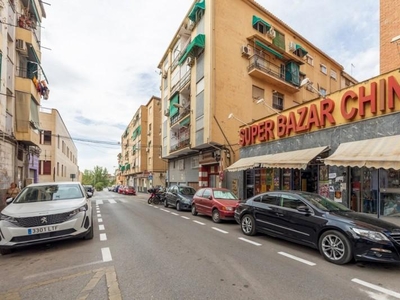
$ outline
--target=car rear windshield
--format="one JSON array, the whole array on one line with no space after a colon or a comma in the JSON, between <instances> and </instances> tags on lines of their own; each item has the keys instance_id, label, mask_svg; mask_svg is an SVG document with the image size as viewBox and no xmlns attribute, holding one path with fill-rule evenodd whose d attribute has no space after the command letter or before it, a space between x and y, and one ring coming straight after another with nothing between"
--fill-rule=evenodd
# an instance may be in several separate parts
<instances>
[{"instance_id":1,"label":"car rear windshield","mask_svg":"<svg viewBox=\"0 0 400 300\"><path fill-rule=\"evenodd\" d=\"M238 198L232 192L228 191L218 190L213 190L214 198L218 199L233 200L238 200Z\"/></svg>"},{"instance_id":2,"label":"car rear windshield","mask_svg":"<svg viewBox=\"0 0 400 300\"><path fill-rule=\"evenodd\" d=\"M196 191L193 188L189 187L179 187L179 192L183 195L194 195Z\"/></svg>"},{"instance_id":3,"label":"car rear windshield","mask_svg":"<svg viewBox=\"0 0 400 300\"><path fill-rule=\"evenodd\" d=\"M48 184L50 185L35 186L29 187L29 186L22 190L21 194L15 199L14 203L28 203L48 201L59 200L64 200L75 199L84 197L81 189L79 185L67 184Z\"/></svg>"}]
</instances>

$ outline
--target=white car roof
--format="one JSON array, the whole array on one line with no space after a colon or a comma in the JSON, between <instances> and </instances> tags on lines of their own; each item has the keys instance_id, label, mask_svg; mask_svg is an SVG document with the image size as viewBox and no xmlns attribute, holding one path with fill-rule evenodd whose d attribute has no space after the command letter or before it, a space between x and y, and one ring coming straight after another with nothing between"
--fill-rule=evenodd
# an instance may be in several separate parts
<instances>
[{"instance_id":1,"label":"white car roof","mask_svg":"<svg viewBox=\"0 0 400 300\"><path fill-rule=\"evenodd\" d=\"M76 182L72 181L64 181L60 182L49 182L35 183L28 185L29 187L38 186L44 186L48 185L61 184L66 185L64 184L70 185L74 185L81 184L80 182L74 181Z\"/></svg>"}]
</instances>

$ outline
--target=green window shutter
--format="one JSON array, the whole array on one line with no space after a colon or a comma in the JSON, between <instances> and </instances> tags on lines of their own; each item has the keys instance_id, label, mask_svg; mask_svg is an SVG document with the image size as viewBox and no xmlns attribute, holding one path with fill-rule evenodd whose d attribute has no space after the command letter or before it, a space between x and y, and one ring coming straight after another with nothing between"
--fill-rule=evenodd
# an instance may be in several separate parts
<instances>
[{"instance_id":1,"label":"green window shutter","mask_svg":"<svg viewBox=\"0 0 400 300\"><path fill-rule=\"evenodd\" d=\"M275 29L276 35L276 36L273 40L273 44L280 48L285 50L285 36L281 33L276 30Z\"/></svg>"},{"instance_id":2,"label":"green window shutter","mask_svg":"<svg viewBox=\"0 0 400 300\"><path fill-rule=\"evenodd\" d=\"M179 108L173 105L174 103L178 104L179 102L179 93L176 93L172 98L170 101L170 117L172 117L176 115L179 111Z\"/></svg>"}]
</instances>

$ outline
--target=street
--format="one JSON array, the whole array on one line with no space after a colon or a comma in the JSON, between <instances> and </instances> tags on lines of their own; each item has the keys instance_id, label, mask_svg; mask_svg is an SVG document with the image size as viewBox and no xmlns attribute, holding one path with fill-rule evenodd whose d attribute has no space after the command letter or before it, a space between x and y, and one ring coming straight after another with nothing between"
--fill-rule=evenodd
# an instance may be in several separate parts
<instances>
[{"instance_id":1,"label":"street","mask_svg":"<svg viewBox=\"0 0 400 300\"><path fill-rule=\"evenodd\" d=\"M0 299L178 299L400 299L400 266L353 262L343 266L334 265L324 260L317 250L259 234L253 237L245 237L234 220L217 224L205 216L194 216L188 211L179 211L159 205L147 205L148 195L140 193L136 196L127 196L108 191L96 192L92 199L95 209L95 234L93 240L70 240L20 249L7 256L0 256Z\"/></svg>"}]
</instances>

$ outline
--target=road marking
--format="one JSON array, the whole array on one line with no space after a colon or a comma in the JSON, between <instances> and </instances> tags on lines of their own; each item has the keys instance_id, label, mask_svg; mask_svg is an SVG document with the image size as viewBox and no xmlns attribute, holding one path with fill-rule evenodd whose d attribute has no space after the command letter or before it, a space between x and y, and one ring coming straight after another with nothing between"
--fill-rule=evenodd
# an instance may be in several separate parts
<instances>
[{"instance_id":1,"label":"road marking","mask_svg":"<svg viewBox=\"0 0 400 300\"><path fill-rule=\"evenodd\" d=\"M103 221L102 217L101 219L100 217L98 220L99 223L102 223Z\"/></svg>"},{"instance_id":2,"label":"road marking","mask_svg":"<svg viewBox=\"0 0 400 300\"><path fill-rule=\"evenodd\" d=\"M100 224L102 225L99 225L99 230L105 230L105 229L104 225Z\"/></svg>"},{"instance_id":3,"label":"road marking","mask_svg":"<svg viewBox=\"0 0 400 300\"><path fill-rule=\"evenodd\" d=\"M103 204L104 204L103 201L104 200L96 200L96 205Z\"/></svg>"},{"instance_id":4,"label":"road marking","mask_svg":"<svg viewBox=\"0 0 400 300\"><path fill-rule=\"evenodd\" d=\"M180 216L185 219L190 220L190 218L185 216Z\"/></svg>"},{"instance_id":5,"label":"road marking","mask_svg":"<svg viewBox=\"0 0 400 300\"><path fill-rule=\"evenodd\" d=\"M101 218L101 214L97 214L97 217L100 218Z\"/></svg>"},{"instance_id":6,"label":"road marking","mask_svg":"<svg viewBox=\"0 0 400 300\"><path fill-rule=\"evenodd\" d=\"M148 205L153 207L155 207L151 204Z\"/></svg>"},{"instance_id":7,"label":"road marking","mask_svg":"<svg viewBox=\"0 0 400 300\"><path fill-rule=\"evenodd\" d=\"M192 221L194 222L201 225L205 225L206 224L195 220Z\"/></svg>"},{"instance_id":8,"label":"road marking","mask_svg":"<svg viewBox=\"0 0 400 300\"><path fill-rule=\"evenodd\" d=\"M238 239L249 243L257 246L261 246L262 244L249 240L245 238L239 237Z\"/></svg>"},{"instance_id":9,"label":"road marking","mask_svg":"<svg viewBox=\"0 0 400 300\"><path fill-rule=\"evenodd\" d=\"M172 215L180 216L179 215L178 213L171 212Z\"/></svg>"},{"instance_id":10,"label":"road marking","mask_svg":"<svg viewBox=\"0 0 400 300\"><path fill-rule=\"evenodd\" d=\"M100 241L106 241L107 239L106 233L101 233L100 236Z\"/></svg>"},{"instance_id":11,"label":"road marking","mask_svg":"<svg viewBox=\"0 0 400 300\"><path fill-rule=\"evenodd\" d=\"M278 252L278 254L285 256L292 259L303 263L311 266L315 266L316 264L312 262L308 261L293 255L283 252Z\"/></svg>"},{"instance_id":12,"label":"road marking","mask_svg":"<svg viewBox=\"0 0 400 300\"><path fill-rule=\"evenodd\" d=\"M391 290L380 287L380 286L369 283L356 278L353 278L351 281L359 284L369 288L394 297L398 299L400 299L400 293L395 292Z\"/></svg>"},{"instance_id":13,"label":"road marking","mask_svg":"<svg viewBox=\"0 0 400 300\"><path fill-rule=\"evenodd\" d=\"M101 248L103 260L104 262L111 261L112 261L112 258L111 253L109 248L108 247L106 248Z\"/></svg>"},{"instance_id":14,"label":"road marking","mask_svg":"<svg viewBox=\"0 0 400 300\"><path fill-rule=\"evenodd\" d=\"M211 228L222 233L226 234L230 233L228 232L223 230L215 227L213 227Z\"/></svg>"},{"instance_id":15,"label":"road marking","mask_svg":"<svg viewBox=\"0 0 400 300\"><path fill-rule=\"evenodd\" d=\"M154 206L152 207L157 209L159 207L156 206Z\"/></svg>"},{"instance_id":16,"label":"road marking","mask_svg":"<svg viewBox=\"0 0 400 300\"><path fill-rule=\"evenodd\" d=\"M171 211L161 208L159 209L165 212L169 212L168 213Z\"/></svg>"},{"instance_id":17,"label":"road marking","mask_svg":"<svg viewBox=\"0 0 400 300\"><path fill-rule=\"evenodd\" d=\"M109 201L109 203L113 204L117 203L115 200L111 199L107 200Z\"/></svg>"}]
</instances>

